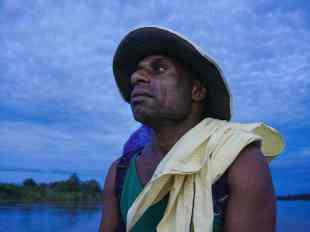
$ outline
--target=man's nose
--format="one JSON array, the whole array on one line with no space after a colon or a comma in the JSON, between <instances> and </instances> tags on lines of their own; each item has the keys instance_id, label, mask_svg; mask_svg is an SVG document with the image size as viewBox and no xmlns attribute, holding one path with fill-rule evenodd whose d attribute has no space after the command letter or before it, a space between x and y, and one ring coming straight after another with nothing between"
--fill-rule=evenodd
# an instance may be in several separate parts
<instances>
[{"instance_id":1,"label":"man's nose","mask_svg":"<svg viewBox=\"0 0 310 232\"><path fill-rule=\"evenodd\" d=\"M150 75L147 70L143 69L139 69L141 70L138 70L131 75L131 84L134 85L138 83L149 83L150 81Z\"/></svg>"}]
</instances>

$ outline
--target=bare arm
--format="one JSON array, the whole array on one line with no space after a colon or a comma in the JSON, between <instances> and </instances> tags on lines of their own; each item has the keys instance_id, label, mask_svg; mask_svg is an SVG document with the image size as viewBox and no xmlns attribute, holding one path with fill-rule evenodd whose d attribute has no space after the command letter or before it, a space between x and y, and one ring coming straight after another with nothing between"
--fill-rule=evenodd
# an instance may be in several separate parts
<instances>
[{"instance_id":1,"label":"bare arm","mask_svg":"<svg viewBox=\"0 0 310 232\"><path fill-rule=\"evenodd\" d=\"M117 161L115 161L111 166L106 177L103 192L103 209L99 232L115 232L120 218L119 205L115 192L115 185L116 171Z\"/></svg>"},{"instance_id":2,"label":"bare arm","mask_svg":"<svg viewBox=\"0 0 310 232\"><path fill-rule=\"evenodd\" d=\"M242 151L229 169L228 172L228 182L231 193L225 215L225 219L224 232L262 232L275 232L276 216L276 204L273 186L269 168L267 162L258 145L251 144Z\"/></svg>"}]
</instances>

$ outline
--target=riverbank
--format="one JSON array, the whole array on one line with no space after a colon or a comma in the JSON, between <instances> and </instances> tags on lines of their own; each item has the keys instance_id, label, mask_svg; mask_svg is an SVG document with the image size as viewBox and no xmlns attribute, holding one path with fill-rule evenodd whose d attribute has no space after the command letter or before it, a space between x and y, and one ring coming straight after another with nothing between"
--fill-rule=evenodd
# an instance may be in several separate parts
<instances>
[{"instance_id":1,"label":"riverbank","mask_svg":"<svg viewBox=\"0 0 310 232\"><path fill-rule=\"evenodd\" d=\"M72 203L76 204L79 203L91 205L95 205L100 203L102 199L102 190L98 182L94 180L81 181L76 174L72 174L67 180L47 183L36 183L33 179L29 178L25 179L22 184L0 183L0 203L61 203L59 204ZM293 195L285 195L277 196L278 201L310 201L310 194L295 194Z\"/></svg>"},{"instance_id":2,"label":"riverbank","mask_svg":"<svg viewBox=\"0 0 310 232\"><path fill-rule=\"evenodd\" d=\"M295 195L289 195L277 196L277 200L282 201L310 201L310 194L297 194Z\"/></svg>"},{"instance_id":3,"label":"riverbank","mask_svg":"<svg viewBox=\"0 0 310 232\"><path fill-rule=\"evenodd\" d=\"M4 183L0 183L0 202L3 203L7 202L34 203L40 203L59 202L63 203L70 202L78 203L81 202L89 204L95 204L100 202L102 197L102 191L97 181L95 180L81 181L76 174L72 174L67 180L63 181L59 181L48 183L37 183L32 179L25 179L21 185Z\"/></svg>"}]
</instances>

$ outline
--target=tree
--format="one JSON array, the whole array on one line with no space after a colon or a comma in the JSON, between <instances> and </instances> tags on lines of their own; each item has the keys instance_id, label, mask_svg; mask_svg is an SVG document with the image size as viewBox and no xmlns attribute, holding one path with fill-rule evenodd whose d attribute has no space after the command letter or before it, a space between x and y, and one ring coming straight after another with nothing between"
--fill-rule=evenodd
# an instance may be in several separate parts
<instances>
[{"instance_id":1,"label":"tree","mask_svg":"<svg viewBox=\"0 0 310 232\"><path fill-rule=\"evenodd\" d=\"M78 191L79 189L80 184L80 180L76 173L73 173L66 182L69 191Z\"/></svg>"},{"instance_id":2,"label":"tree","mask_svg":"<svg viewBox=\"0 0 310 232\"><path fill-rule=\"evenodd\" d=\"M34 187L38 186L37 185L37 184L32 178L28 178L23 181L23 186Z\"/></svg>"},{"instance_id":3,"label":"tree","mask_svg":"<svg viewBox=\"0 0 310 232\"><path fill-rule=\"evenodd\" d=\"M82 186L83 190L87 192L96 194L97 193L101 193L101 191L100 186L96 180L88 180L90 181L85 181Z\"/></svg>"}]
</instances>

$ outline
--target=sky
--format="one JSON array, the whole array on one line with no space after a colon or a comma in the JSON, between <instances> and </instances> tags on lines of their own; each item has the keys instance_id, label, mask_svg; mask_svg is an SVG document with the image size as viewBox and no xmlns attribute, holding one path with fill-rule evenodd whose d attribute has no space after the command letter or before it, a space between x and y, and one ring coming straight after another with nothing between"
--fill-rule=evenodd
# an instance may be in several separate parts
<instances>
[{"instance_id":1,"label":"sky","mask_svg":"<svg viewBox=\"0 0 310 232\"><path fill-rule=\"evenodd\" d=\"M129 136L139 125L132 117L130 107L122 99L115 84L112 69L112 59L116 48L123 36L131 30L139 26L156 25L172 29L184 35L196 43L208 54L217 60L229 84L233 97L233 121L244 122L263 122L277 129L286 141L286 147L283 153L270 164L277 194L290 194L310 192L310 59L310 3L306 1L247 0L189 1L172 0L128 1L36 0L23 1L13 0L1 0L0 6L0 182L20 182L27 177L31 177L38 181L54 181L75 172L83 178L95 178L102 183L110 163L121 155L122 146Z\"/></svg>"}]
</instances>

